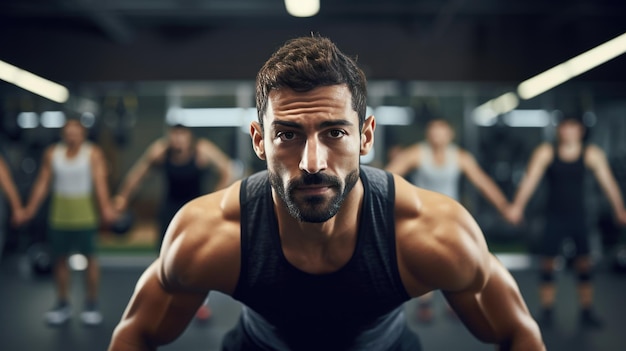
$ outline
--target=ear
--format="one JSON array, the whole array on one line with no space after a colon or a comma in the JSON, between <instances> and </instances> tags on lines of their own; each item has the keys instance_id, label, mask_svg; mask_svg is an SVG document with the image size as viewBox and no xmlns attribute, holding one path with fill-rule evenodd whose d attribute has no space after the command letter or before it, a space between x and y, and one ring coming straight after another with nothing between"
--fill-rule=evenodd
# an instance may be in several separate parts
<instances>
[{"instance_id":1,"label":"ear","mask_svg":"<svg viewBox=\"0 0 626 351\"><path fill-rule=\"evenodd\" d=\"M263 134L263 129L258 121L253 121L250 126L250 133L252 140L253 148L257 156L260 160L265 160L265 154Z\"/></svg>"},{"instance_id":2,"label":"ear","mask_svg":"<svg viewBox=\"0 0 626 351\"><path fill-rule=\"evenodd\" d=\"M373 115L367 118L364 123L362 128L360 142L360 155L364 155L368 154L373 145L374 139L374 133L376 125L375 118Z\"/></svg>"}]
</instances>

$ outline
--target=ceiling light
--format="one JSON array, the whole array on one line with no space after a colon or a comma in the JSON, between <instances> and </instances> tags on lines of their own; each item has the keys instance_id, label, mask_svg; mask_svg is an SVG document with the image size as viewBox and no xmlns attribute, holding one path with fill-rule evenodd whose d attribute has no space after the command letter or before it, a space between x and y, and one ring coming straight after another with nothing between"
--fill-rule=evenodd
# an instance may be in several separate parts
<instances>
[{"instance_id":1,"label":"ceiling light","mask_svg":"<svg viewBox=\"0 0 626 351\"><path fill-rule=\"evenodd\" d=\"M617 37L558 65L523 82L519 85L517 90L519 95L522 99L530 99L570 79L596 67L626 52L626 33Z\"/></svg>"},{"instance_id":2,"label":"ceiling light","mask_svg":"<svg viewBox=\"0 0 626 351\"><path fill-rule=\"evenodd\" d=\"M319 12L320 8L320 0L285 0L285 6L287 11L291 16L298 17L311 17L315 15Z\"/></svg>"},{"instance_id":3,"label":"ceiling light","mask_svg":"<svg viewBox=\"0 0 626 351\"><path fill-rule=\"evenodd\" d=\"M39 95L56 102L61 103L65 103L69 97L68 89L61 85L41 77L0 60L0 79L4 80L31 92Z\"/></svg>"},{"instance_id":4,"label":"ceiling light","mask_svg":"<svg viewBox=\"0 0 626 351\"><path fill-rule=\"evenodd\" d=\"M503 114L510 112L518 106L519 100L514 92L509 92L490 100L475 108L473 112L473 119L476 124L482 126L490 126L496 124L497 116Z\"/></svg>"}]
</instances>

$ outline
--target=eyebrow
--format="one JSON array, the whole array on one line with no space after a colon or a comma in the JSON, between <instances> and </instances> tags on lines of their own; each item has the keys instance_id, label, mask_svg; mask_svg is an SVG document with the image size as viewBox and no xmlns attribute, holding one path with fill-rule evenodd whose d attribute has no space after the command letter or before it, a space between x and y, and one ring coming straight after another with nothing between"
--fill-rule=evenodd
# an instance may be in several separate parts
<instances>
[{"instance_id":1,"label":"eyebrow","mask_svg":"<svg viewBox=\"0 0 626 351\"><path fill-rule=\"evenodd\" d=\"M319 124L319 128L325 128L335 126L351 126L355 124L347 120L341 119L339 120L325 121ZM300 123L288 121L275 120L272 123L273 126L279 125L280 126L295 128L302 129L302 125Z\"/></svg>"}]
</instances>

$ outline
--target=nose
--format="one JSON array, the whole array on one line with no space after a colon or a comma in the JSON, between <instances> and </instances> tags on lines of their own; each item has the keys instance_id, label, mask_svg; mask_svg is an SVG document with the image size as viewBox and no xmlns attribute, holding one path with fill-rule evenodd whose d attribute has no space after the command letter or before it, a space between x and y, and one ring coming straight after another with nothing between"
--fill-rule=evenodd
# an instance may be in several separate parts
<instances>
[{"instance_id":1,"label":"nose","mask_svg":"<svg viewBox=\"0 0 626 351\"><path fill-rule=\"evenodd\" d=\"M315 138L310 138L306 143L303 152L299 166L301 170L310 174L314 174L320 172L327 168L327 160L328 152L326 147Z\"/></svg>"}]
</instances>

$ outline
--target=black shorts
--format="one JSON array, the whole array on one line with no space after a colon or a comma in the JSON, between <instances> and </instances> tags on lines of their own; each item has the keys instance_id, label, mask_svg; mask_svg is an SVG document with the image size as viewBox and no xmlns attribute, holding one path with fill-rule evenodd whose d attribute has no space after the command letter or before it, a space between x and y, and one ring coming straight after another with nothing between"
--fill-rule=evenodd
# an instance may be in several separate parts
<instances>
[{"instance_id":1,"label":"black shorts","mask_svg":"<svg viewBox=\"0 0 626 351\"><path fill-rule=\"evenodd\" d=\"M576 256L582 256L590 254L590 246L588 232L588 227L584 218L573 216L568 218L558 217L552 217L548 216L542 240L541 253L545 256L554 257L562 253L562 245L565 239L570 238L574 242L576 249Z\"/></svg>"}]
</instances>

